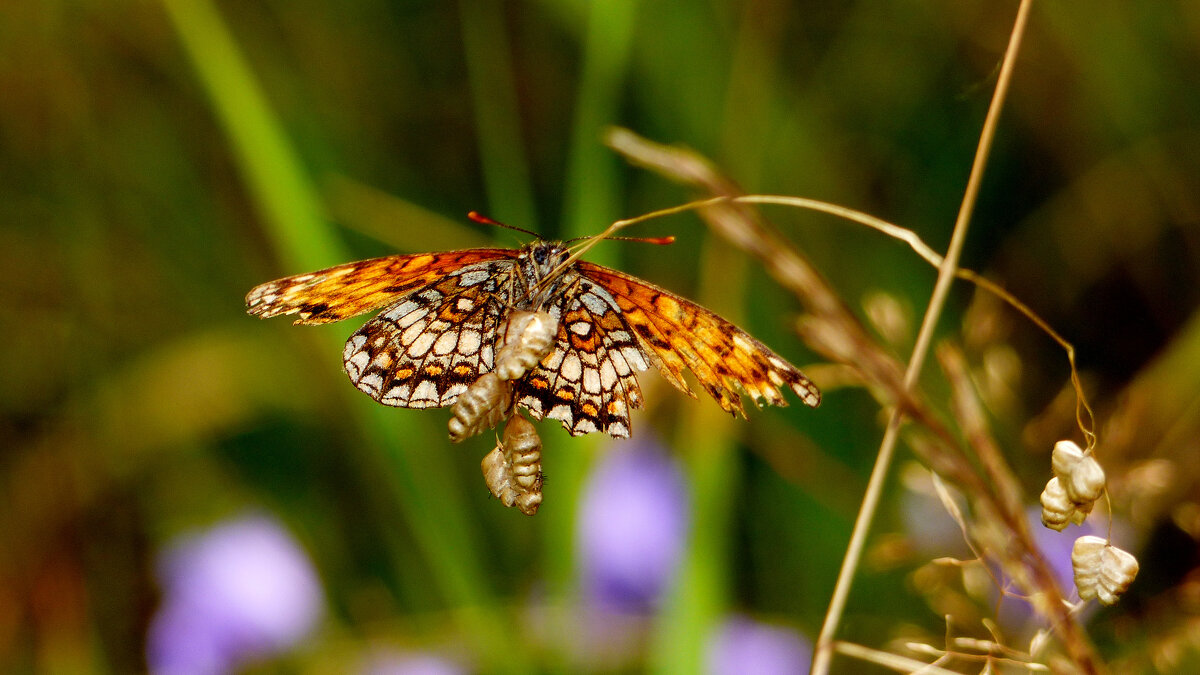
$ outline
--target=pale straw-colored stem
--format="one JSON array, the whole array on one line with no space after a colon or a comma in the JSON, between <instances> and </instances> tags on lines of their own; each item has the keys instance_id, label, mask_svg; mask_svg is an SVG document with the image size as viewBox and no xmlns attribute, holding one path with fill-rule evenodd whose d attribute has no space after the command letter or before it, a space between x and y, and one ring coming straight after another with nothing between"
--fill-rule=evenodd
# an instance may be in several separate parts
<instances>
[{"instance_id":1,"label":"pale straw-colored stem","mask_svg":"<svg viewBox=\"0 0 1200 675\"><path fill-rule=\"evenodd\" d=\"M1032 0L1021 1L992 99L983 125L971 171L947 252L939 269L938 277L916 341L913 354L905 372L904 385L910 392L919 377L929 350L935 328L956 272L999 118L1006 96L1031 6ZM849 593L882 493L885 480L889 473L902 421L902 411L898 406L891 414L855 525L824 622L815 647L811 674L827 675L833 654L833 640L841 620Z\"/></svg>"}]
</instances>

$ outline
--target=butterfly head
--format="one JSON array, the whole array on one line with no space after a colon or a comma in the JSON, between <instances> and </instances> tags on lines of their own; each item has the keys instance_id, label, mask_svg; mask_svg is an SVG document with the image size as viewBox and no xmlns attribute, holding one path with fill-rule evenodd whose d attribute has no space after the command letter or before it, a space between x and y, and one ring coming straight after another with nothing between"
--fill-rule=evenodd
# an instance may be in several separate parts
<instances>
[{"instance_id":1,"label":"butterfly head","mask_svg":"<svg viewBox=\"0 0 1200 675\"><path fill-rule=\"evenodd\" d=\"M545 299L553 295L563 271L566 271L562 264L570 257L570 252L562 242L539 239L528 244L522 248L518 257L522 280L525 284L530 296L530 306L540 306Z\"/></svg>"}]
</instances>

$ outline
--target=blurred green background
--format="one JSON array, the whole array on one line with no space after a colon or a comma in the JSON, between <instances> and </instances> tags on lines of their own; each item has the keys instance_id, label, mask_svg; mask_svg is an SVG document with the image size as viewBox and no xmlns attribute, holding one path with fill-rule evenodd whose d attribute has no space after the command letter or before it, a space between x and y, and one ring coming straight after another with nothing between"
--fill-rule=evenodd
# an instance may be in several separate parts
<instances>
[{"instance_id":1,"label":"blurred green background","mask_svg":"<svg viewBox=\"0 0 1200 675\"><path fill-rule=\"evenodd\" d=\"M341 344L359 322L304 329L245 316L243 295L260 282L372 255L523 243L522 234L467 223L471 208L553 238L596 233L611 221L693 198L664 179L626 166L600 142L608 124L701 151L750 192L797 195L839 202L913 229L938 249L946 247L1016 3L608 2L222 1L15 1L0 10L0 457L0 671L115 674L145 670L146 630L160 600L154 558L174 537L249 511L272 513L300 541L319 573L328 610L305 644L250 667L265 672L345 672L375 648L440 653L477 672L683 671L699 667L711 627L733 611L815 638L881 433L879 408L863 390L841 386L791 332L799 305L691 214L645 224L631 234L678 236L673 248L607 242L588 256L708 304L805 369L828 391L822 407L751 410L749 422L728 420L710 399L693 401L643 374L648 406L633 418L635 437L657 439L683 463L690 491L691 546L660 607L634 616L637 638L588 656L573 622L582 599L576 521L579 491L613 442L570 438L554 422L541 424L548 480L542 512L530 519L490 498L478 470L491 436L449 445L445 411L388 410L353 390L341 373ZM1126 602L1086 619L1102 655L1137 670L1195 662L1200 520L1200 86L1200 3L1050 2L1036 3L963 261L1022 297L1079 348L1080 366L1099 415L1100 459L1109 471L1114 507L1144 570ZM1005 451L1036 505L1054 441L1074 434L1065 355L1020 317L981 302L965 287L955 293L941 334L965 341ZM891 315L896 354L905 358L936 274L899 243L821 215L775 208L767 216L818 265L863 320ZM921 572L932 558L962 551L924 548L905 524L919 481L897 470L839 635L877 647L905 640L940 641L946 608ZM978 635L990 601L963 591L960 633ZM945 392L931 367L929 391Z\"/></svg>"}]
</instances>

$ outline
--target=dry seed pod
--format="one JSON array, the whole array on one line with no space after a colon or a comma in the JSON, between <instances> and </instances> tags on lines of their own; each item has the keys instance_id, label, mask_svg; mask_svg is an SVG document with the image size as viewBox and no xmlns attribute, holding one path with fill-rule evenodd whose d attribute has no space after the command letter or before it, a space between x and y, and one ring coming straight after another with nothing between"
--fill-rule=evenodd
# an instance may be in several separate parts
<instances>
[{"instance_id":1,"label":"dry seed pod","mask_svg":"<svg viewBox=\"0 0 1200 675\"><path fill-rule=\"evenodd\" d=\"M522 492L517 495L516 501L516 505L519 510L526 515L532 516L535 515L543 499L540 489L536 492Z\"/></svg>"},{"instance_id":2,"label":"dry seed pod","mask_svg":"<svg viewBox=\"0 0 1200 675\"><path fill-rule=\"evenodd\" d=\"M1071 517L1071 522L1077 525L1082 525L1092 510L1095 502L1088 502L1083 504L1074 504L1075 510Z\"/></svg>"},{"instance_id":3,"label":"dry seed pod","mask_svg":"<svg viewBox=\"0 0 1200 675\"><path fill-rule=\"evenodd\" d=\"M522 377L553 350L558 330L558 320L546 312L536 312L517 309L509 314L497 353L494 371L503 380L515 380Z\"/></svg>"},{"instance_id":4,"label":"dry seed pod","mask_svg":"<svg viewBox=\"0 0 1200 675\"><path fill-rule=\"evenodd\" d=\"M513 486L519 493L516 498L516 506L521 512L531 516L535 514L542 501L541 441L533 424L520 415L515 415L507 422L503 435L503 444Z\"/></svg>"},{"instance_id":5,"label":"dry seed pod","mask_svg":"<svg viewBox=\"0 0 1200 675\"><path fill-rule=\"evenodd\" d=\"M511 474L502 445L498 445L480 462L486 484L493 495L501 501L505 506L510 507L514 505L518 492L512 487Z\"/></svg>"},{"instance_id":6,"label":"dry seed pod","mask_svg":"<svg viewBox=\"0 0 1200 675\"><path fill-rule=\"evenodd\" d=\"M1104 538L1088 535L1076 540L1072 553L1075 582L1081 599L1086 600L1096 597L1103 605L1113 605L1135 578L1139 568L1137 560L1132 554L1112 546Z\"/></svg>"},{"instance_id":7,"label":"dry seed pod","mask_svg":"<svg viewBox=\"0 0 1200 675\"><path fill-rule=\"evenodd\" d=\"M1042 524L1048 528L1061 531L1071 524L1082 525L1092 510L1094 502L1078 503L1072 501L1059 478L1055 477L1048 482L1040 498L1043 507L1042 514Z\"/></svg>"},{"instance_id":8,"label":"dry seed pod","mask_svg":"<svg viewBox=\"0 0 1200 675\"><path fill-rule=\"evenodd\" d=\"M512 469L513 481L525 491L540 491L541 481L541 442L533 423L518 415L510 419L504 430L503 441L506 456Z\"/></svg>"},{"instance_id":9,"label":"dry seed pod","mask_svg":"<svg viewBox=\"0 0 1200 675\"><path fill-rule=\"evenodd\" d=\"M542 502L541 442L532 423L519 415L514 415L506 425L502 440L482 461L481 466L489 490L507 507L515 506L525 515L534 515Z\"/></svg>"},{"instance_id":10,"label":"dry seed pod","mask_svg":"<svg viewBox=\"0 0 1200 675\"><path fill-rule=\"evenodd\" d=\"M1078 445L1070 440L1056 442L1052 455L1052 467L1055 474L1060 480L1069 498L1077 504L1089 504L1099 498L1105 486L1105 473L1093 456L1084 452Z\"/></svg>"},{"instance_id":11,"label":"dry seed pod","mask_svg":"<svg viewBox=\"0 0 1200 675\"><path fill-rule=\"evenodd\" d=\"M1045 527L1061 532L1070 523L1075 512L1075 506L1068 497L1058 478L1051 478L1041 495L1042 513L1042 522Z\"/></svg>"},{"instance_id":12,"label":"dry seed pod","mask_svg":"<svg viewBox=\"0 0 1200 675\"><path fill-rule=\"evenodd\" d=\"M457 443L493 427L512 411L512 386L510 382L503 381L492 371L481 376L463 393L457 398L451 408L451 418L448 425L450 441Z\"/></svg>"}]
</instances>

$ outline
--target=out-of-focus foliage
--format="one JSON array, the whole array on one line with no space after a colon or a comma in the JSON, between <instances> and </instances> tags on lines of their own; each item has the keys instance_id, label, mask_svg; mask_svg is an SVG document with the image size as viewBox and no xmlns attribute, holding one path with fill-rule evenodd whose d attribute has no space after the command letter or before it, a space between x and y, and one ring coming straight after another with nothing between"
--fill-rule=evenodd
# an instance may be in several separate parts
<instances>
[{"instance_id":1,"label":"out-of-focus foliage","mask_svg":"<svg viewBox=\"0 0 1200 675\"><path fill-rule=\"evenodd\" d=\"M660 503L646 495L646 531L672 537L686 524L687 542L647 542L653 583L635 608L593 602L599 527L615 443L566 437L554 422L542 424L545 503L533 519L491 501L478 462L493 445L488 434L453 447L446 439L447 411L387 410L353 390L340 372L340 344L357 323L305 328L247 318L241 298L256 283L338 262L384 254L522 242L521 234L466 224L470 208L556 238L596 233L611 220L686 201L693 196L656 176L624 166L599 140L610 123L701 151L750 192L809 196L848 205L913 229L937 248L947 242L1016 3L575 2L186 0L91 2L16 0L0 11L0 601L0 671L115 674L145 670L155 624L179 591L154 565L184 537L258 512L319 579L319 623L283 653L260 652L255 672L686 672L772 645L785 664L800 659L819 628L881 432L877 404L861 389L833 386L835 369L809 371L828 390L822 407L751 410L749 422L728 419L711 400L689 400L646 373L647 409L633 416L635 443L660 443L633 488L665 481ZM1099 447L1124 547L1138 555L1142 572L1121 603L1085 618L1101 655L1127 670L1200 668L1200 636L1195 629L1200 523L1200 97L1200 4L1042 2L1035 6L963 262L1000 282L1074 342L1098 419ZM979 620L997 615L991 580L927 565L938 555L968 555L912 470L893 483L839 637L883 648L914 640L940 646L948 613L957 635L987 636ZM963 342L1004 452L1036 506L1055 440L1077 436L1064 354L1024 319L963 287L941 332ZM606 242L588 255L710 305L804 368L814 360L792 332L797 304L688 214L644 225L632 235L677 235L672 248ZM766 214L822 271L864 320L889 307L884 333L904 359L935 274L900 244L827 217L774 208ZM1034 629L1008 598L1000 609L1006 636L1023 649ZM931 367L927 391L945 393Z\"/></svg>"}]
</instances>

